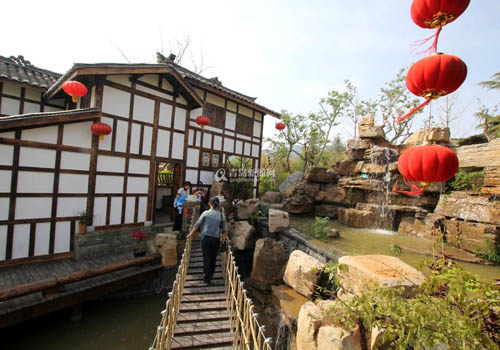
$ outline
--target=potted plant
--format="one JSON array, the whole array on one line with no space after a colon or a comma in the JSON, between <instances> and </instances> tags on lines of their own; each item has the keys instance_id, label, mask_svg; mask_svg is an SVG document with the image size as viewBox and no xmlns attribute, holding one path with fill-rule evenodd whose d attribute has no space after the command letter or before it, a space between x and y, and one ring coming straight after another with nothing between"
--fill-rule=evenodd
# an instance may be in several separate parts
<instances>
[{"instance_id":1,"label":"potted plant","mask_svg":"<svg viewBox=\"0 0 500 350\"><path fill-rule=\"evenodd\" d=\"M136 242L136 247L133 252L134 253L134 257L142 257L146 255L146 241L148 237L147 233L140 231L136 231L132 233L133 240Z\"/></svg>"},{"instance_id":2,"label":"potted plant","mask_svg":"<svg viewBox=\"0 0 500 350\"><path fill-rule=\"evenodd\" d=\"M92 224L93 219L93 215L90 213L86 211L82 211L78 214L79 218L78 220L79 222L79 234L85 234L87 229L87 226Z\"/></svg>"}]
</instances>

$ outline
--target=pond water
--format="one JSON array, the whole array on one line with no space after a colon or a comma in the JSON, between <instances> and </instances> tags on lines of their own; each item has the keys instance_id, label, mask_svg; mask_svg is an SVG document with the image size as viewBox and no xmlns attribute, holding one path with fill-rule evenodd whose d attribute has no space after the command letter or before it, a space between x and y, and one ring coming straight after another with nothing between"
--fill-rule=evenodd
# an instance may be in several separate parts
<instances>
[{"instance_id":1,"label":"pond water","mask_svg":"<svg viewBox=\"0 0 500 350\"><path fill-rule=\"evenodd\" d=\"M431 241L418 237L385 230L360 229L343 226L336 221L330 220L329 222L330 226L340 231L341 237L337 239L330 239L328 243L315 240L315 243L338 252L342 255L378 254L391 255L391 245L395 244L415 248L426 246L428 247L434 245ZM500 279L500 266L485 265L462 262L457 262L462 267L486 280ZM314 222L314 217L308 216L300 216L296 215L290 217L291 222L291 226L307 235L311 236ZM417 268L423 260L428 260L432 257L403 250L400 258L405 262Z\"/></svg>"},{"instance_id":2,"label":"pond water","mask_svg":"<svg viewBox=\"0 0 500 350\"><path fill-rule=\"evenodd\" d=\"M6 329L0 329L0 349L5 350L57 350L61 349L84 350L104 349L109 350L145 350L150 347L156 333L156 329L160 322L160 313L165 307L167 294L123 300L107 300L85 303L82 308L83 314L82 320L77 322L70 321L70 310L65 310Z\"/></svg>"}]
</instances>

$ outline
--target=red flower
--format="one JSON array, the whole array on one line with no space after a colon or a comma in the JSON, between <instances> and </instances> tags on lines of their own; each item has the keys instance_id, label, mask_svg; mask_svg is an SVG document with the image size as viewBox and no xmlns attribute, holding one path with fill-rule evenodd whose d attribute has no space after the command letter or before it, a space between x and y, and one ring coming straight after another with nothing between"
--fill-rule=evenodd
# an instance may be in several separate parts
<instances>
[{"instance_id":1,"label":"red flower","mask_svg":"<svg viewBox=\"0 0 500 350\"><path fill-rule=\"evenodd\" d=\"M131 236L132 236L135 241L138 242L149 239L147 233L140 231L136 231L134 232L133 232Z\"/></svg>"}]
</instances>

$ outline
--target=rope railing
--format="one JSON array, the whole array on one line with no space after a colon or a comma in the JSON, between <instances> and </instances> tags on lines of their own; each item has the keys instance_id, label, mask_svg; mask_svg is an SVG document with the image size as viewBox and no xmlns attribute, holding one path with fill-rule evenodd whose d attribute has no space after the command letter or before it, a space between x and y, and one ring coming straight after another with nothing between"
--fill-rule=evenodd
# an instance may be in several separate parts
<instances>
[{"instance_id":1,"label":"rope railing","mask_svg":"<svg viewBox=\"0 0 500 350\"><path fill-rule=\"evenodd\" d=\"M148 350L170 350L174 333L180 304L184 287L185 280L189 264L191 252L192 240L190 236L186 242L181 262L178 269L175 280L173 284L172 290L169 294L169 298L166 303L166 308L161 312L162 318L160 324L157 328L157 332L152 345Z\"/></svg>"},{"instance_id":2,"label":"rope railing","mask_svg":"<svg viewBox=\"0 0 500 350\"><path fill-rule=\"evenodd\" d=\"M254 306L252 300L248 297L236 265L231 249L229 244L228 249L222 254L223 274L224 274L226 295L230 319L230 324L234 337L233 345L234 349L249 350L271 350L270 342L272 338L266 338L264 334L264 326L259 325L257 318L258 314L254 312Z\"/></svg>"}]
</instances>

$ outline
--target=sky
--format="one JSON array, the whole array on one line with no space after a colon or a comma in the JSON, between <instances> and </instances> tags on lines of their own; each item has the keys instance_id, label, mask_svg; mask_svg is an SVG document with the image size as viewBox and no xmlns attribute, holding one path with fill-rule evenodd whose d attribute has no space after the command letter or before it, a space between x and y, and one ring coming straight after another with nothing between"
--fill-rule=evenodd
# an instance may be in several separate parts
<instances>
[{"instance_id":1,"label":"sky","mask_svg":"<svg viewBox=\"0 0 500 350\"><path fill-rule=\"evenodd\" d=\"M150 1L34 1L2 3L2 29L0 33L0 56L22 55L36 66L62 73L70 69L73 63L122 62L155 62L157 50L167 55L177 40L191 39L191 52L186 53L182 65L192 69L191 56L198 65L203 52L204 76L218 78L227 87L257 98L257 102L273 110L304 114L319 111L318 102L332 90L343 90L345 78L356 84L361 99L376 98L385 82L392 80L401 68L407 67L424 56L411 53L411 43L432 35L433 31L420 28L412 22L410 15L411 0L352 1L348 0L255 1ZM451 125L452 137L462 137L481 132L473 115L478 109L478 97L490 108L500 102L500 91L488 91L476 85L500 70L500 20L500 2L496 0L472 0L466 12L454 22L444 27L439 42L438 51L457 55L468 65L468 77L458 92L456 114L460 118ZM352 137L352 127L346 120L332 132L346 138ZM275 119L267 117L263 136L273 136ZM423 126L427 111L415 117L417 126Z\"/></svg>"}]
</instances>

